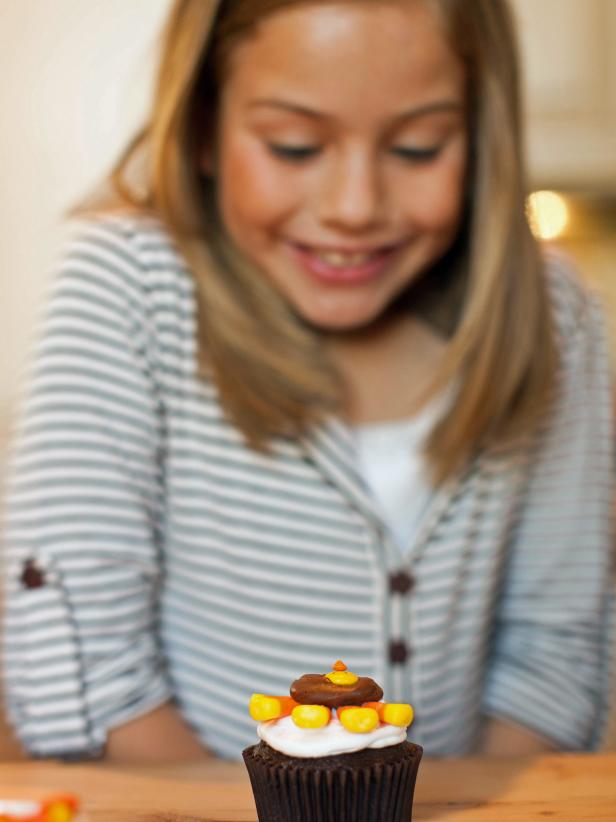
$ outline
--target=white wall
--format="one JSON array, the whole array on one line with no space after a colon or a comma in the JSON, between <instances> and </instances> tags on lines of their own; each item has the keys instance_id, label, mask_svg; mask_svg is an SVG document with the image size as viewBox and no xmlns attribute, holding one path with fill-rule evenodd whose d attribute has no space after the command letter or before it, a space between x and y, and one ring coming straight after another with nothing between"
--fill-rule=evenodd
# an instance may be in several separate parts
<instances>
[{"instance_id":1,"label":"white wall","mask_svg":"<svg viewBox=\"0 0 616 822\"><path fill-rule=\"evenodd\" d=\"M0 421L0 434L14 401L36 317L62 235L61 216L105 172L126 140L139 125L149 100L158 36L171 0L0 0L0 161L3 175L0 187Z\"/></svg>"}]
</instances>

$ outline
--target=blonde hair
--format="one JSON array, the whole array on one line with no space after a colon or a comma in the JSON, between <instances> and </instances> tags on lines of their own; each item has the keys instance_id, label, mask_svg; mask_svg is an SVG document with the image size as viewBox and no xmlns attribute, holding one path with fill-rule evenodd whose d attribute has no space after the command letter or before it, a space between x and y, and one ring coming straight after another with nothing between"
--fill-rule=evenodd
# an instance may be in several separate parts
<instances>
[{"instance_id":1,"label":"blonde hair","mask_svg":"<svg viewBox=\"0 0 616 822\"><path fill-rule=\"evenodd\" d=\"M175 0L163 37L162 55L152 108L146 125L125 150L110 176L114 196L96 204L97 210L126 207L154 214L162 220L188 263L197 287L200 374L215 379L224 409L252 447L266 449L271 436L299 434L331 411L343 411L346 399L343 381L325 356L319 334L305 324L261 275L235 250L219 220L215 203L215 182L199 170L205 140L214 128L218 89L234 45L252 32L258 20L278 9L308 0ZM457 377L457 395L451 411L438 423L427 443L427 456L437 483L453 477L478 449L510 443L533 431L546 413L555 377L557 355L540 255L525 218L525 183L521 150L520 92L514 30L506 0L420 0L429 3L441 18L452 47L465 63L468 80L471 138L465 214L460 236L446 257L411 292L411 304L444 330L448 338L445 360L430 389L433 394ZM138 157L143 160L138 186L128 180Z\"/></svg>"}]
</instances>

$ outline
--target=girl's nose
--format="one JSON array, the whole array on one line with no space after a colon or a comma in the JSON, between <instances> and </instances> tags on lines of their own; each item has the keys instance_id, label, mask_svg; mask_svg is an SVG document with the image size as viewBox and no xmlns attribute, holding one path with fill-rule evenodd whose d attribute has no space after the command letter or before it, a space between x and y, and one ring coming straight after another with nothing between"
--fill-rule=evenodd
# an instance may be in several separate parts
<instances>
[{"instance_id":1,"label":"girl's nose","mask_svg":"<svg viewBox=\"0 0 616 822\"><path fill-rule=\"evenodd\" d=\"M320 223L356 231L372 227L381 221L385 205L385 199L376 162L359 154L341 159L332 168L327 170L321 191L320 208Z\"/></svg>"}]
</instances>

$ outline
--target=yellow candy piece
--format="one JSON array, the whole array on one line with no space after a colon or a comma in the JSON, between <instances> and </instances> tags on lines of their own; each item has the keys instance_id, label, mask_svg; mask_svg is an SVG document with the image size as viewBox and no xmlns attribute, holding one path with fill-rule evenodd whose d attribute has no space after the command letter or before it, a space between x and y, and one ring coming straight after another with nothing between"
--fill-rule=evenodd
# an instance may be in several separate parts
<instances>
[{"instance_id":1,"label":"yellow candy piece","mask_svg":"<svg viewBox=\"0 0 616 822\"><path fill-rule=\"evenodd\" d=\"M351 706L338 711L338 719L348 732L357 733L368 733L376 728L379 723L379 718L377 712L372 708L357 707Z\"/></svg>"},{"instance_id":2,"label":"yellow candy piece","mask_svg":"<svg viewBox=\"0 0 616 822\"><path fill-rule=\"evenodd\" d=\"M319 705L312 705L302 704L295 707L291 714L292 720L299 728L320 728L326 726L330 720L331 716L331 710L325 706Z\"/></svg>"},{"instance_id":3,"label":"yellow candy piece","mask_svg":"<svg viewBox=\"0 0 616 822\"><path fill-rule=\"evenodd\" d=\"M382 709L381 714L381 720L386 723L400 727L407 726L412 723L414 716L414 712L412 706L408 704L386 703Z\"/></svg>"},{"instance_id":4,"label":"yellow candy piece","mask_svg":"<svg viewBox=\"0 0 616 822\"><path fill-rule=\"evenodd\" d=\"M64 803L58 802L60 803L54 803L47 809L47 817L50 822L71 822L73 815L72 810Z\"/></svg>"},{"instance_id":5,"label":"yellow candy piece","mask_svg":"<svg viewBox=\"0 0 616 822\"><path fill-rule=\"evenodd\" d=\"M252 696L249 703L249 712L252 719L259 722L266 721L278 718L281 714L281 709L280 702L277 698L255 693Z\"/></svg>"},{"instance_id":6,"label":"yellow candy piece","mask_svg":"<svg viewBox=\"0 0 616 822\"><path fill-rule=\"evenodd\" d=\"M332 671L325 675L331 682L337 685L354 685L358 680L358 676L352 672L346 671Z\"/></svg>"}]
</instances>

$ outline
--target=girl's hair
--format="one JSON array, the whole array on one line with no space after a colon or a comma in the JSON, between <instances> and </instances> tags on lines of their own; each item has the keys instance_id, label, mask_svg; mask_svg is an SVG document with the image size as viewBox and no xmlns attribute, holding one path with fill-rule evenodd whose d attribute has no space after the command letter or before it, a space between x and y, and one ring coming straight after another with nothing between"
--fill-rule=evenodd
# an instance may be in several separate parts
<instances>
[{"instance_id":1,"label":"girl's hair","mask_svg":"<svg viewBox=\"0 0 616 822\"><path fill-rule=\"evenodd\" d=\"M325 355L318 332L306 325L260 273L235 250L218 218L215 182L200 169L205 142L214 134L219 90L234 46L253 32L258 21L277 10L311 0L176 0L164 31L161 60L152 108L146 125L129 144L110 175L112 194L72 212L126 208L160 217L188 263L197 286L199 374L214 378L225 410L253 448L267 449L271 435L297 435L331 411L345 409L346 392L341 378ZM508 444L533 431L546 413L555 378L557 357L542 261L525 216L525 184L521 145L521 116L518 65L513 23L505 0L406 0L429 3L440 18L452 48L464 62L467 74L470 144L464 215L460 234L451 250L410 290L409 303L448 337L445 359L432 385L430 395L456 380L456 399L450 412L435 426L426 448L435 481L442 482L457 473L478 449Z\"/></svg>"}]
</instances>

